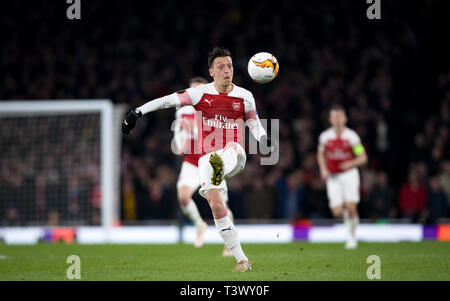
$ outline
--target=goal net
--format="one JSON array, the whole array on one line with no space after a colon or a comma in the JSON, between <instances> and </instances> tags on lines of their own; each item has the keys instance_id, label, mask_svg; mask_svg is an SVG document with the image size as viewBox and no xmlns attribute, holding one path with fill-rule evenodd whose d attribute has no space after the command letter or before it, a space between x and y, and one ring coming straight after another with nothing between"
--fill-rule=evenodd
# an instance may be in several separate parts
<instances>
[{"instance_id":1,"label":"goal net","mask_svg":"<svg viewBox=\"0 0 450 301\"><path fill-rule=\"evenodd\" d=\"M60 101L12 101L0 102L0 227L25 226L111 226L117 217L118 187L120 143L114 143L121 140L114 135L120 135L114 120L114 109L110 100L90 100Z\"/></svg>"}]
</instances>

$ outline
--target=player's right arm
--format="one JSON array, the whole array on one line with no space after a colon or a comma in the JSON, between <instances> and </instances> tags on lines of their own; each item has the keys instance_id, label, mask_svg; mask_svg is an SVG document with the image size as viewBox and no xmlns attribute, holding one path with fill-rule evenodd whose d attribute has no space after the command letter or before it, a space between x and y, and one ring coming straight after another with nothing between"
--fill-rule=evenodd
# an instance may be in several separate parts
<instances>
[{"instance_id":1,"label":"player's right arm","mask_svg":"<svg viewBox=\"0 0 450 301\"><path fill-rule=\"evenodd\" d=\"M327 179L329 175L329 171L326 165L326 162L325 155L324 151L318 150L317 153L317 158L319 166L321 177L324 181L325 180Z\"/></svg>"},{"instance_id":2,"label":"player's right arm","mask_svg":"<svg viewBox=\"0 0 450 301\"><path fill-rule=\"evenodd\" d=\"M128 113L122 124L122 132L129 135L136 125L138 119L144 115L151 112L172 107L177 107L187 105L195 105L200 100L203 93L199 86L176 92L166 96L152 100L139 107L134 109Z\"/></svg>"},{"instance_id":3,"label":"player's right arm","mask_svg":"<svg viewBox=\"0 0 450 301\"><path fill-rule=\"evenodd\" d=\"M323 140L322 135L319 138L319 144L317 152L317 161L318 161L321 178L325 181L328 177L330 173L327 167L326 162L325 153L325 149Z\"/></svg>"},{"instance_id":4,"label":"player's right arm","mask_svg":"<svg viewBox=\"0 0 450 301\"><path fill-rule=\"evenodd\" d=\"M277 151L278 145L276 141L270 139L267 135L266 131L262 125L257 112L256 107L256 103L252 94L249 92L244 101L248 104L245 107L245 115L246 123L249 129L253 136L260 144L261 149L264 154Z\"/></svg>"}]
</instances>

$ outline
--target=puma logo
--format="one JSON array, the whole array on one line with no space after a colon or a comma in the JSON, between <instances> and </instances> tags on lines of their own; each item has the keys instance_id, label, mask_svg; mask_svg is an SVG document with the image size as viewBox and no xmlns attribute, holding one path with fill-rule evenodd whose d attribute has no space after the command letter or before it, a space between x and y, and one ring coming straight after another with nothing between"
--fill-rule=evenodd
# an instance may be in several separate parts
<instances>
[{"instance_id":1,"label":"puma logo","mask_svg":"<svg viewBox=\"0 0 450 301\"><path fill-rule=\"evenodd\" d=\"M213 100L210 100L204 99L206 103L207 102L209 105L210 107L211 103Z\"/></svg>"},{"instance_id":2,"label":"puma logo","mask_svg":"<svg viewBox=\"0 0 450 301\"><path fill-rule=\"evenodd\" d=\"M221 229L221 232L228 231L226 230L231 230L231 226L227 227L229 228Z\"/></svg>"}]
</instances>

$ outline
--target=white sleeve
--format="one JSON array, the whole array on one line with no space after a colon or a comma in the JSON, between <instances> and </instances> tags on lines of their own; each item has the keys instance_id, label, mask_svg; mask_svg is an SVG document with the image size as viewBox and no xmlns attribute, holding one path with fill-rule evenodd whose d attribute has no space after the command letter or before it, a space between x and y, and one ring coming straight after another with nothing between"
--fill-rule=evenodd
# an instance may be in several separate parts
<instances>
[{"instance_id":1,"label":"white sleeve","mask_svg":"<svg viewBox=\"0 0 450 301\"><path fill-rule=\"evenodd\" d=\"M353 147L354 146L359 145L361 144L361 140L358 134L357 133L353 131L349 138L351 146Z\"/></svg>"},{"instance_id":2,"label":"white sleeve","mask_svg":"<svg viewBox=\"0 0 450 301\"><path fill-rule=\"evenodd\" d=\"M246 122L248 127L254 138L258 141L264 136L268 135L267 134L265 130L260 121L258 116L256 116L256 119L248 119Z\"/></svg>"},{"instance_id":3,"label":"white sleeve","mask_svg":"<svg viewBox=\"0 0 450 301\"><path fill-rule=\"evenodd\" d=\"M155 111L162 109L173 107L178 107L188 105L196 105L200 100L203 95L203 90L203 85L176 92L166 96L152 100L137 108L141 111L143 115Z\"/></svg>"},{"instance_id":4,"label":"white sleeve","mask_svg":"<svg viewBox=\"0 0 450 301\"><path fill-rule=\"evenodd\" d=\"M187 105L190 105L195 106L201 99L204 93L204 89L206 85L199 85L199 86L188 88L186 91L189 98L190 99L186 99Z\"/></svg>"},{"instance_id":5,"label":"white sleeve","mask_svg":"<svg viewBox=\"0 0 450 301\"><path fill-rule=\"evenodd\" d=\"M177 93L172 93L172 94L159 98L152 100L137 108L144 115L150 112L156 111L162 109L179 106L181 105L180 99L177 95Z\"/></svg>"},{"instance_id":6,"label":"white sleeve","mask_svg":"<svg viewBox=\"0 0 450 301\"><path fill-rule=\"evenodd\" d=\"M245 111L245 115L246 123L249 128L249 129L253 136L259 142L262 137L267 135L266 131L262 125L257 113L255 101L253 96L250 92L247 97L244 100Z\"/></svg>"}]
</instances>

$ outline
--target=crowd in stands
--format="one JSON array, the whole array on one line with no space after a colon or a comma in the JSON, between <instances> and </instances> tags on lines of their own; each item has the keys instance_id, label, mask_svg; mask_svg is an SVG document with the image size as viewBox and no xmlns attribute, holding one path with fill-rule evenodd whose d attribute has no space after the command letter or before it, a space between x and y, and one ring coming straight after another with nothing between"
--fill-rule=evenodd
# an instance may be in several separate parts
<instances>
[{"instance_id":1,"label":"crowd in stands","mask_svg":"<svg viewBox=\"0 0 450 301\"><path fill-rule=\"evenodd\" d=\"M125 3L118 1L83 3L82 20L69 22L64 16L65 8L49 4L45 10L32 3L23 11L22 3L9 1L0 14L0 33L3 37L0 52L0 100L110 98L117 104L127 104L131 109L153 99L187 87L190 77L199 76L208 77L206 55L214 45L224 46L232 52L236 84L253 91L260 119L279 119L279 162L274 166L261 166L259 155L249 156L245 170L228 181L230 205L236 218L300 220L331 217L324 183L319 176L316 154L319 133L328 127L328 107L338 102L346 108L350 127L359 134L369 157L369 163L361 169L361 200L359 207L361 218L373 219L402 218L408 221L434 223L449 216L450 188L450 72L447 68L424 69L424 61L434 66L429 51L435 41L427 35L435 29L430 22L439 7L434 1L427 4L415 3L401 11L395 3L383 3L383 22L366 20L364 6L353 5L347 1L283 1L273 6L270 1L261 1L260 5L238 0L209 2L168 0L163 3L156 1L140 1ZM181 217L176 198L176 182L182 158L172 153L170 146L173 135L170 129L176 110L169 109L147 115L141 119L133 134L123 138L121 165L121 218L124 223ZM30 152L2 164L1 187L32 186L38 191L40 181L48 182L50 178L41 175L51 169L51 163L44 169L32 162L34 154L30 146ZM250 80L246 71L248 59L258 51L272 52L281 63L278 78L269 84L259 85ZM66 188L78 185L88 196L82 199L92 205L98 184L93 179L79 185L89 175L78 175L75 179L67 178ZM67 155L80 169L89 168L76 162L82 160L98 169L98 163L90 151L71 152L69 147ZM205 219L212 218L205 200L196 195L195 199ZM23 176L4 173L8 166L23 164ZM8 209L20 201L13 201L1 211L4 216L16 214ZM410 10L422 10L419 17L410 14ZM98 224L94 213L89 223ZM31 166L37 167L36 173L30 173Z\"/></svg>"},{"instance_id":2,"label":"crowd in stands","mask_svg":"<svg viewBox=\"0 0 450 301\"><path fill-rule=\"evenodd\" d=\"M38 116L9 116L0 118L1 137L0 144L0 201L0 226L46 225L55 226L62 224L69 225L85 224L100 225L100 184L99 157L100 145L99 114L82 114L84 115Z\"/></svg>"}]
</instances>

